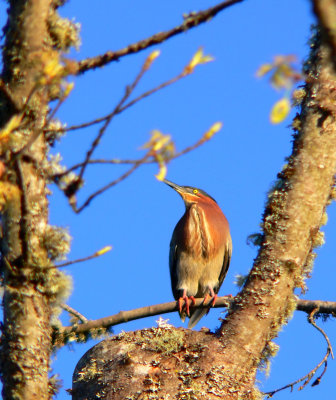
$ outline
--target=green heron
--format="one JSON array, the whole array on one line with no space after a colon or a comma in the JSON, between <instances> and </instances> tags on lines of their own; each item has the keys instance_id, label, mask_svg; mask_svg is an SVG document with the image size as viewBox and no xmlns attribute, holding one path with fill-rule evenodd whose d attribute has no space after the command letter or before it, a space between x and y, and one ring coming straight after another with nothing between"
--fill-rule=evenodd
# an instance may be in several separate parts
<instances>
[{"instance_id":1,"label":"green heron","mask_svg":"<svg viewBox=\"0 0 336 400\"><path fill-rule=\"evenodd\" d=\"M180 315L183 323L187 314L190 318L188 327L192 328L209 311L205 308L189 309L189 299L195 305L195 297L199 298L204 297L204 303L211 295L213 307L216 300L218 291L226 275L230 261L232 249L232 244L228 221L214 199L201 189L187 186L180 186L167 180L163 181L180 194L184 201L186 210L184 214L175 227L170 244L169 264L170 270L172 291L175 299L178 300Z\"/></svg>"}]
</instances>

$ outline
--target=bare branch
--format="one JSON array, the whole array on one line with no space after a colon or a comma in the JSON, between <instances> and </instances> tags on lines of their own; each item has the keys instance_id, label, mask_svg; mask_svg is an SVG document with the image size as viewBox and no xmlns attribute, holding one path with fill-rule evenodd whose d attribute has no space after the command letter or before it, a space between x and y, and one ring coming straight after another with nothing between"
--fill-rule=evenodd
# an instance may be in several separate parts
<instances>
[{"instance_id":1,"label":"bare branch","mask_svg":"<svg viewBox=\"0 0 336 400\"><path fill-rule=\"evenodd\" d=\"M89 256L71 261L65 262L64 263L53 266L44 267L46 268L44 269L54 269L61 268L78 263L87 261L98 257L104 254L112 249L112 247L111 246L107 246L102 249Z\"/></svg>"},{"instance_id":2,"label":"bare branch","mask_svg":"<svg viewBox=\"0 0 336 400\"><path fill-rule=\"evenodd\" d=\"M315 314L319 312L319 307L317 307L309 314L308 319L308 321L323 335L328 345L327 350L327 356L331 355L331 356L333 360L334 358L332 347L329 339L323 329L318 326L317 325L314 319Z\"/></svg>"},{"instance_id":3,"label":"bare branch","mask_svg":"<svg viewBox=\"0 0 336 400\"><path fill-rule=\"evenodd\" d=\"M221 11L235 4L244 1L242 0L228 0L205 10L194 13L187 16L182 24L170 30L158 33L150 37L137 42L117 51L107 51L105 54L83 60L78 63L78 68L75 74L81 74L89 70L103 66L113 61L117 61L122 57L131 54L137 53L150 47L159 44L176 35L183 33L192 28L196 27L201 24L207 22Z\"/></svg>"},{"instance_id":4,"label":"bare branch","mask_svg":"<svg viewBox=\"0 0 336 400\"><path fill-rule=\"evenodd\" d=\"M141 164L145 162L150 155L151 154L147 154L144 158L140 160L135 164L128 170L118 178L114 180L100 189L95 192L88 197L81 207L77 208L76 200L75 199L73 195L70 199L70 203L73 209L76 213L79 213L90 204L93 199L104 192L117 184L128 177L130 175L138 168L139 168Z\"/></svg>"}]
</instances>

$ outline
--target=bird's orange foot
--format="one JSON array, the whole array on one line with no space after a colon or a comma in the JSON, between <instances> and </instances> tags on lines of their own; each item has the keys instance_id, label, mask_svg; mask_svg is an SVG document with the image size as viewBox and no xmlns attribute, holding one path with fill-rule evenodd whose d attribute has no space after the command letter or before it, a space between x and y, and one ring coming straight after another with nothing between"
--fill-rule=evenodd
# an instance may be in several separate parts
<instances>
[{"instance_id":1,"label":"bird's orange foot","mask_svg":"<svg viewBox=\"0 0 336 400\"><path fill-rule=\"evenodd\" d=\"M196 304L196 300L194 296L190 296L189 299L191 300L192 304L190 305L194 306Z\"/></svg>"},{"instance_id":2,"label":"bird's orange foot","mask_svg":"<svg viewBox=\"0 0 336 400\"><path fill-rule=\"evenodd\" d=\"M213 289L212 288L210 289L211 297L207 292L204 298L204 303L205 305L208 300L210 296L211 298L211 299L209 303L210 307L214 307L215 304L217 299L218 295L214 293Z\"/></svg>"},{"instance_id":3,"label":"bird's orange foot","mask_svg":"<svg viewBox=\"0 0 336 400\"><path fill-rule=\"evenodd\" d=\"M181 313L183 308L185 307L186 313L189 318L190 316L190 305L195 305L196 302L194 296L192 296L188 297L185 292L183 292L183 296L179 298L178 303L179 312ZM191 300L191 304L189 304L189 300Z\"/></svg>"},{"instance_id":4,"label":"bird's orange foot","mask_svg":"<svg viewBox=\"0 0 336 400\"><path fill-rule=\"evenodd\" d=\"M218 296L216 293L212 298L212 302L211 306L214 307Z\"/></svg>"}]
</instances>

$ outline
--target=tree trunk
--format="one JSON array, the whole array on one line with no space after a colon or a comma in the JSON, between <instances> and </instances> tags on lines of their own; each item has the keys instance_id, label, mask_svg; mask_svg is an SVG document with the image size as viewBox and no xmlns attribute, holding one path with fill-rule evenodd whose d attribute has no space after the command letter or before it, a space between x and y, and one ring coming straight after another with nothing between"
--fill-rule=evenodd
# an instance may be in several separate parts
<instances>
[{"instance_id":1,"label":"tree trunk","mask_svg":"<svg viewBox=\"0 0 336 400\"><path fill-rule=\"evenodd\" d=\"M37 81L42 75L42 55L49 50L48 39L47 20L50 10L51 0L11 0L9 4L9 18L5 28L6 38L4 52L3 89L1 96L0 120L2 128L15 115L24 120L25 128L10 132L9 140L1 139L1 157L6 166L0 184L0 200L3 219L3 236L1 246L3 257L2 263L4 282L4 326L1 346L2 356L3 399L36 399L41 400L49 398L48 387L48 376L51 347L50 306L48 290L46 290L46 282L51 276L42 272L42 268L49 264L47 251L43 243L48 221L48 204L46 196L46 182L41 165L46 157L46 146L43 134L40 134L33 144L24 152L20 152L30 138L44 126L48 107L47 89L37 86Z\"/></svg>"}]
</instances>

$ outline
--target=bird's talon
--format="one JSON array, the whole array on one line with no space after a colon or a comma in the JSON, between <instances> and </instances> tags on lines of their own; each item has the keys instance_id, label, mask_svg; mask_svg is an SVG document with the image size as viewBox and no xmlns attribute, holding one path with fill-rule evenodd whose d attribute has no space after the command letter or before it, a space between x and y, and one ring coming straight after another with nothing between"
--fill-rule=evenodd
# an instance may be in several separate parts
<instances>
[{"instance_id":1,"label":"bird's talon","mask_svg":"<svg viewBox=\"0 0 336 400\"><path fill-rule=\"evenodd\" d=\"M181 296L178 300L178 307L180 315L182 313L183 303L184 300Z\"/></svg>"},{"instance_id":2,"label":"bird's talon","mask_svg":"<svg viewBox=\"0 0 336 400\"><path fill-rule=\"evenodd\" d=\"M212 307L214 307L218 296L219 295L215 294L212 299Z\"/></svg>"},{"instance_id":3,"label":"bird's talon","mask_svg":"<svg viewBox=\"0 0 336 400\"><path fill-rule=\"evenodd\" d=\"M184 295L178 299L178 308L180 313L182 313L183 308L185 308L186 313L189 318L190 316L190 311L189 298L194 306L195 304L195 298L192 296L189 297L185 295Z\"/></svg>"},{"instance_id":4,"label":"bird's talon","mask_svg":"<svg viewBox=\"0 0 336 400\"><path fill-rule=\"evenodd\" d=\"M204 304L206 304L208 300L209 296L210 297L208 293L207 293L204 298L203 303Z\"/></svg>"},{"instance_id":5,"label":"bird's talon","mask_svg":"<svg viewBox=\"0 0 336 400\"><path fill-rule=\"evenodd\" d=\"M190 316L190 312L189 303L189 299L186 295L185 299L185 303L186 313L189 318Z\"/></svg>"}]
</instances>

